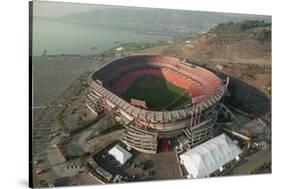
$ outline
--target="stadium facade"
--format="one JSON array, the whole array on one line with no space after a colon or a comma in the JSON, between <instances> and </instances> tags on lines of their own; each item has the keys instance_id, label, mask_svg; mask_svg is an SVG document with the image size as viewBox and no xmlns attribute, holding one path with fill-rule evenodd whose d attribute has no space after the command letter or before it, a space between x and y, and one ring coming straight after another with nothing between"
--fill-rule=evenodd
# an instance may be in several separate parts
<instances>
[{"instance_id":1,"label":"stadium facade","mask_svg":"<svg viewBox=\"0 0 281 189\"><path fill-rule=\"evenodd\" d=\"M171 138L183 135L186 139L185 147L192 148L213 137L214 133L214 129L220 109L219 103L222 99L227 88L227 83L219 78L211 72L201 67L186 62L177 58L165 56L145 55L139 55L122 58L115 60L96 70L89 78L90 91L86 96L86 105L90 110L99 114L104 113L119 121L125 126L125 130L123 134L123 142L130 147L142 152L149 153L157 153L159 140ZM127 100L121 97L122 92L127 88L130 82L143 75L157 75L164 78L167 81L175 85L188 91L193 101L182 108L169 111L160 110L158 111L144 108L133 105Z\"/></svg>"}]
</instances>

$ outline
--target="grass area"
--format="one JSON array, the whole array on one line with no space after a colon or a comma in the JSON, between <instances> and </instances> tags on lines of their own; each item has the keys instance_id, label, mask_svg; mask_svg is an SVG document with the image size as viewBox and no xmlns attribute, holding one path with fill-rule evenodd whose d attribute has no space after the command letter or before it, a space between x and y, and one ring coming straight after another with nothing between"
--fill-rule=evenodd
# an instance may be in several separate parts
<instances>
[{"instance_id":1,"label":"grass area","mask_svg":"<svg viewBox=\"0 0 281 189\"><path fill-rule=\"evenodd\" d=\"M167 107L167 110L173 110L182 108L182 107L188 103L192 102L191 101L191 97L185 96L180 97L175 103L174 103Z\"/></svg>"},{"instance_id":2,"label":"grass area","mask_svg":"<svg viewBox=\"0 0 281 189\"><path fill-rule=\"evenodd\" d=\"M152 75L145 75L134 80L123 95L126 99L130 100L132 98L146 101L147 106L152 109L160 109L166 106L174 101L180 95L184 92L184 89L178 87L158 76ZM187 97L182 97L178 99L180 100L179 104L184 103L190 98Z\"/></svg>"}]
</instances>

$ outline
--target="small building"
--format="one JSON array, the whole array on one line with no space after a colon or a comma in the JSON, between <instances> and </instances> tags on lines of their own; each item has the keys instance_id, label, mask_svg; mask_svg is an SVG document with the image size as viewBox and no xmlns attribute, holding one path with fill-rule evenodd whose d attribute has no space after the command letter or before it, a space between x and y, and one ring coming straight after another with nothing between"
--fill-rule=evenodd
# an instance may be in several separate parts
<instances>
[{"instance_id":1,"label":"small building","mask_svg":"<svg viewBox=\"0 0 281 189\"><path fill-rule=\"evenodd\" d=\"M130 153L119 145L120 144L116 144L108 153L111 155L118 161L123 165L124 164L128 161L127 160L131 158L132 154Z\"/></svg>"},{"instance_id":2,"label":"small building","mask_svg":"<svg viewBox=\"0 0 281 189\"><path fill-rule=\"evenodd\" d=\"M182 162L188 173L187 178L201 178L208 177L216 171L223 171L223 166L231 161L235 159L238 160L241 150L235 141L234 141L225 134L222 134L180 155L181 162Z\"/></svg>"}]
</instances>

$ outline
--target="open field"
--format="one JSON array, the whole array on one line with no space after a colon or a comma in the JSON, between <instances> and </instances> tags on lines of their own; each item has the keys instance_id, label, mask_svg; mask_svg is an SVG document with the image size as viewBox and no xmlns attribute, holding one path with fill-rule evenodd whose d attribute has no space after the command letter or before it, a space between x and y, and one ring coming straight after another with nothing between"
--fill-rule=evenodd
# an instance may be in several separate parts
<instances>
[{"instance_id":1,"label":"open field","mask_svg":"<svg viewBox=\"0 0 281 189\"><path fill-rule=\"evenodd\" d=\"M152 75L146 75L141 77L140 77L133 81L127 89L125 93L123 95L126 99L130 100L132 98L146 101L147 106L152 109L162 109L168 106L172 108L175 108L189 101L190 99L189 97L185 95L185 90L176 86L162 78L158 76ZM176 103L180 100L181 103ZM173 104L177 104L174 107Z\"/></svg>"}]
</instances>

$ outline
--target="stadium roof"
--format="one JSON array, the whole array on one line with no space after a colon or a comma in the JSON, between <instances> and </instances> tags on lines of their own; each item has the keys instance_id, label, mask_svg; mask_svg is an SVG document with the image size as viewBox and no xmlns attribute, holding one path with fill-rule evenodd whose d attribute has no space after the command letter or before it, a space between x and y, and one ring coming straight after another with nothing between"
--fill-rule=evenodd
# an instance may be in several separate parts
<instances>
[{"instance_id":1,"label":"stadium roof","mask_svg":"<svg viewBox=\"0 0 281 189\"><path fill-rule=\"evenodd\" d=\"M211 174L230 161L234 159L241 153L241 149L237 145L236 143L225 134L222 134L192 149L180 155L180 158L183 162L186 169L191 177L196 178L208 177Z\"/></svg>"},{"instance_id":2,"label":"stadium roof","mask_svg":"<svg viewBox=\"0 0 281 189\"><path fill-rule=\"evenodd\" d=\"M118 161L122 164L125 164L127 161L132 155L118 144L116 145L110 150L109 151L108 153L110 154Z\"/></svg>"}]
</instances>

